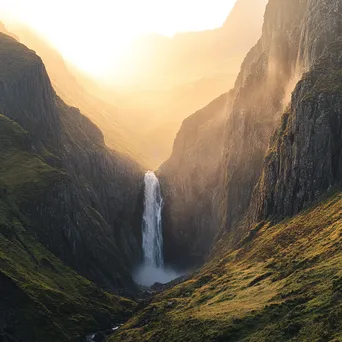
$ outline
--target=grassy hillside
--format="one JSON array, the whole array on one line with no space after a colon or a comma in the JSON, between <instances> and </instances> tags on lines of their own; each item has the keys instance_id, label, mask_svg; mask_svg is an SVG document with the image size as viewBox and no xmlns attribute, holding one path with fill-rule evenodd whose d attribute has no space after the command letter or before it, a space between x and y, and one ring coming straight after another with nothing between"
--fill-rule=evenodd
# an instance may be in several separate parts
<instances>
[{"instance_id":1,"label":"grassy hillside","mask_svg":"<svg viewBox=\"0 0 342 342\"><path fill-rule=\"evenodd\" d=\"M6 200L16 202L16 204L23 203L31 198L38 196L55 183L63 180L66 176L63 172L48 165L39 157L33 153L30 148L31 144L28 133L19 125L4 116L0 115L0 186L2 189L2 194Z\"/></svg>"},{"instance_id":2,"label":"grassy hillside","mask_svg":"<svg viewBox=\"0 0 342 342\"><path fill-rule=\"evenodd\" d=\"M223 238L216 247L213 260L183 283L158 295L147 307L125 325L110 341L256 341L340 341L342 337L342 327L340 323L342 315L342 193L339 192L328 199L297 216L274 225L267 221L258 225L249 234L240 248L233 251L226 252L227 239Z\"/></svg>"},{"instance_id":3,"label":"grassy hillside","mask_svg":"<svg viewBox=\"0 0 342 342\"><path fill-rule=\"evenodd\" d=\"M86 333L106 328L127 316L134 307L134 303L109 294L101 290L91 282L81 277L64 265L41 245L26 229L30 226L30 217L24 216L18 208L32 199L40 196L48 188L64 180L66 175L62 172L48 165L38 156L31 151L31 145L28 134L17 124L0 114L0 291L1 295L0 306L0 341L79 341Z\"/></svg>"}]
</instances>

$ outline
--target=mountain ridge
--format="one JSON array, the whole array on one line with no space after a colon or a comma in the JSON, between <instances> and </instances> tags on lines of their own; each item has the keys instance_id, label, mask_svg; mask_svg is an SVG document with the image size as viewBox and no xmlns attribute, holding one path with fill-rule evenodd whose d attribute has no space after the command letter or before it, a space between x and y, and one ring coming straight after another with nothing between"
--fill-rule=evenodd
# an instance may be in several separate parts
<instances>
[{"instance_id":1,"label":"mountain ridge","mask_svg":"<svg viewBox=\"0 0 342 342\"><path fill-rule=\"evenodd\" d=\"M129 271L140 258L140 251L139 196L142 184L143 172L139 166L126 157L105 147L102 132L75 108L69 107L55 94L41 60L35 53L13 39L0 33L0 49L6 51L0 54L1 65L0 88L2 95L0 102L0 112L7 117L20 125L29 133L31 149L47 164L67 175L44 192L20 204L21 211L32 219L31 230L45 246L64 262L75 269L82 275L109 289L115 290L124 289L129 292L135 288ZM104 260L111 258L117 262L110 264Z\"/></svg>"},{"instance_id":2,"label":"mountain ridge","mask_svg":"<svg viewBox=\"0 0 342 342\"><path fill-rule=\"evenodd\" d=\"M96 95L89 92L79 81L76 72L68 66L60 54L44 40L25 26L15 26L11 28L17 35L10 33L2 23L0 31L10 35L38 53L41 57L46 67L53 86L58 95L69 105L78 108L98 126L100 127L105 137L106 143L110 148L126 155L140 163L143 167L147 167L151 162L147 156L143 154L138 147L138 143L134 143L132 138L135 134L119 120L121 116L125 114L123 110L96 97Z\"/></svg>"}]
</instances>

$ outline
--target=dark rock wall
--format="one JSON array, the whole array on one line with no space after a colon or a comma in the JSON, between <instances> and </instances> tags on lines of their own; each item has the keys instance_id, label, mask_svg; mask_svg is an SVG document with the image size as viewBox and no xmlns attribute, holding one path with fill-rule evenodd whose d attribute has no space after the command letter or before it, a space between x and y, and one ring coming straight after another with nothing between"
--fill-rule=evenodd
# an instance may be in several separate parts
<instances>
[{"instance_id":1,"label":"dark rock wall","mask_svg":"<svg viewBox=\"0 0 342 342\"><path fill-rule=\"evenodd\" d=\"M306 9L307 1L283 1L273 0L267 5L262 36L257 44L247 56L237 80L235 88L236 96L226 124L226 132L224 146L224 157L220 172L224 175L222 185L225 208L223 231L229 231L232 235L232 240L237 241L243 233L237 227L243 218L249 206L253 190L260 176L264 157L268 147L270 138L288 101L288 92L300 69L297 58L299 47L299 40L301 28L301 21Z\"/></svg>"},{"instance_id":2,"label":"dark rock wall","mask_svg":"<svg viewBox=\"0 0 342 342\"><path fill-rule=\"evenodd\" d=\"M311 69L296 86L289 109L283 115L282 122L272 139L271 145L265 160L262 176L255 194L253 213L256 220L260 220L271 217L280 219L287 216L292 216L308 205L319 199L327 190L341 183L342 175L342 39L327 46L323 57Z\"/></svg>"},{"instance_id":3,"label":"dark rock wall","mask_svg":"<svg viewBox=\"0 0 342 342\"><path fill-rule=\"evenodd\" d=\"M227 121L227 132L225 146L226 161L223 165L224 180L226 211L224 229L231 234L233 244L237 242L248 228L251 213L248 209L254 192L252 204L261 202L260 195L254 189L259 180L263 170L264 160L272 136L279 125L285 125L286 118L281 119L291 99L291 93L303 74L316 64L329 45L341 36L341 22L342 4L341 0L328 2L316 0L295 0L287 1L273 0L267 5L262 37L256 46L247 57L235 85L239 88L230 116ZM305 130L298 139L304 140L311 134ZM312 107L306 109L307 113L311 113L316 109ZM314 85L310 84L307 90L309 92ZM335 107L332 111L339 107L335 102ZM335 58L332 55L326 59Z\"/></svg>"},{"instance_id":4,"label":"dark rock wall","mask_svg":"<svg viewBox=\"0 0 342 342\"><path fill-rule=\"evenodd\" d=\"M173 152L170 159L162 165L158 173L160 180L165 204L163 210L163 223L165 256L166 262L176 266L188 267L202 262L209 249L217 230L219 216L217 212L220 208L215 204L219 201L216 197L219 177L219 167L223 142L225 115L230 105L232 94L224 94L213 102L184 121L182 127L177 136L174 145Z\"/></svg>"},{"instance_id":5,"label":"dark rock wall","mask_svg":"<svg viewBox=\"0 0 342 342\"><path fill-rule=\"evenodd\" d=\"M68 107L55 94L40 58L31 51L11 38L0 33L0 112L22 126L29 133L32 143L31 149L49 164L65 172L65 177L58 182L40 197L28 202L20 201L21 208L30 218L30 228L41 242L57 256L84 276L107 288L114 289L134 290L134 285L129 272L140 259L141 238L140 227L141 210L142 202L138 198L143 182L143 172L137 164L105 146L102 134L99 129L86 118L75 108Z\"/></svg>"}]
</instances>

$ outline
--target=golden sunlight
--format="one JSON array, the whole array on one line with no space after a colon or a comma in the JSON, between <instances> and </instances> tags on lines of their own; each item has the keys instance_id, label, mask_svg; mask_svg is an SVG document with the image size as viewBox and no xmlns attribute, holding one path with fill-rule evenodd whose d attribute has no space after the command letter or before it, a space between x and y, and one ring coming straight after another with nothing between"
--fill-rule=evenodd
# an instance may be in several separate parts
<instances>
[{"instance_id":1,"label":"golden sunlight","mask_svg":"<svg viewBox=\"0 0 342 342\"><path fill-rule=\"evenodd\" d=\"M9 26L16 22L24 23L49 40L51 44L57 48L67 60L81 69L95 76L104 78L109 70L113 71L120 60L125 57L125 53L129 45L134 39L144 35L154 33L167 36L171 36L178 32L205 30L221 26L232 8L236 0L123 0L99 0L95 1L69 0L50 1L42 0L0 0L0 20L4 20Z\"/></svg>"}]
</instances>

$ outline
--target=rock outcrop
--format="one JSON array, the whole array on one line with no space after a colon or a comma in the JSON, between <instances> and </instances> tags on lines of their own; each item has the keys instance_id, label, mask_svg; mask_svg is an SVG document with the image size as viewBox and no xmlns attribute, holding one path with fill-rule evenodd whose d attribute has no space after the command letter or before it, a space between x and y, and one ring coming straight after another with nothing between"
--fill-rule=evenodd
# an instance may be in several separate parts
<instances>
[{"instance_id":1,"label":"rock outcrop","mask_svg":"<svg viewBox=\"0 0 342 342\"><path fill-rule=\"evenodd\" d=\"M342 183L342 147L341 143L342 139L342 41L341 39L327 46L323 55L297 85L293 93L290 107L283 115L281 124L274 135L265 161L262 175L255 193L253 213L256 221L271 217L279 219L296 214L302 209L320 198L328 190Z\"/></svg>"},{"instance_id":2,"label":"rock outcrop","mask_svg":"<svg viewBox=\"0 0 342 342\"><path fill-rule=\"evenodd\" d=\"M99 129L80 113L78 109L67 106L55 93L40 58L32 51L6 35L0 33L0 113L12 120L28 132L30 144L29 148L47 164L59 171L60 177L41 192L35 192L35 183L29 185L23 193L16 194L15 203L28 219L26 228L31 231L38 240L58 257L85 277L108 289L130 292L134 291L134 284L130 276L130 270L140 258L140 228L141 206L139 199L143 178L143 172L134 162L105 146L103 136Z\"/></svg>"},{"instance_id":3,"label":"rock outcrop","mask_svg":"<svg viewBox=\"0 0 342 342\"><path fill-rule=\"evenodd\" d=\"M206 107L194 114L184 121L175 141L172 155L169 160L162 165L158 172L165 204L163 210L163 223L165 256L166 262L176 266L189 266L202 262L204 255L208 252L219 225L218 218L219 209L216 205L218 199L215 197L218 191L219 170L224 134L224 122L227 111L231 104L232 93L227 93L216 99Z\"/></svg>"},{"instance_id":4,"label":"rock outcrop","mask_svg":"<svg viewBox=\"0 0 342 342\"><path fill-rule=\"evenodd\" d=\"M268 148L270 139L280 122L280 118L289 103L291 92L304 73L310 69L320 58L329 45L341 36L342 2L338 1L300 0L287 1L273 0L267 6L262 37L256 46L247 57L237 81L236 85L239 89L229 118L227 122L227 132L225 145L226 157L223 166L226 176L224 181L226 201L225 229L231 230L236 240L240 238L243 232L235 228L243 219L250 204L252 194L261 174L264 158Z\"/></svg>"}]
</instances>

